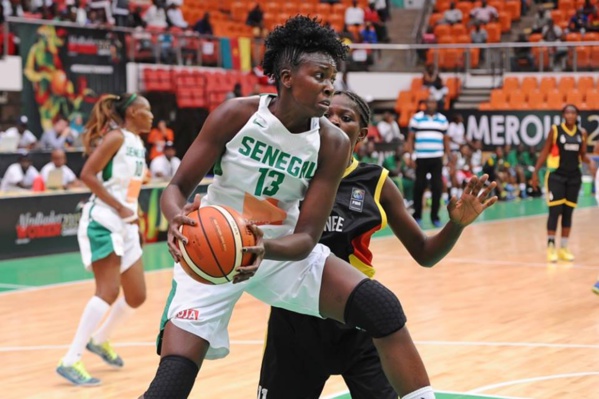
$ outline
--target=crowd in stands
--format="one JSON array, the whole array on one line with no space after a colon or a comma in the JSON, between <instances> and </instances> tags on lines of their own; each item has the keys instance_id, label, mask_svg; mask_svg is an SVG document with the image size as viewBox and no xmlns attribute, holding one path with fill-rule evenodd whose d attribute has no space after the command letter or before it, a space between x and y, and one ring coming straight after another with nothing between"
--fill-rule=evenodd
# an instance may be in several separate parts
<instances>
[{"instance_id":1,"label":"crowd in stands","mask_svg":"<svg viewBox=\"0 0 599 399\"><path fill-rule=\"evenodd\" d=\"M16 162L8 166L0 180L0 194L11 192L57 190L66 190L83 187L73 170L67 166L66 151L82 151L81 135L83 127L80 115L76 116L70 124L66 119L60 116L56 118L52 128L45 131L39 140L28 128L28 120L26 116L20 116L15 126L9 128L4 132L0 132L0 153L17 153L18 157ZM147 136L143 137L146 143L148 168L147 181L168 181L175 173L181 161L177 156L174 144L175 134L172 129L168 128L166 121L160 120ZM31 155L34 151L45 152L49 154L50 161L38 171L32 163Z\"/></svg>"}]
</instances>

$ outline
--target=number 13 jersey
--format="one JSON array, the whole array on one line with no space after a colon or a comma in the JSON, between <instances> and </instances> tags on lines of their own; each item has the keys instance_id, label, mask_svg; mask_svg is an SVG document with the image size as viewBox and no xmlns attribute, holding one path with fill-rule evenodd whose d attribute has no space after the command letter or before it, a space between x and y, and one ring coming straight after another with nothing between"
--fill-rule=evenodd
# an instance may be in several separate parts
<instances>
[{"instance_id":1,"label":"number 13 jersey","mask_svg":"<svg viewBox=\"0 0 599 399\"><path fill-rule=\"evenodd\" d=\"M259 107L233 139L226 144L224 152L214 165L214 181L208 188L207 195L202 199L201 206L212 205L226 205L241 213L243 217L262 227L265 238L274 238L291 234L295 227L299 213L299 203L303 199L312 178L316 170L320 145L319 118L312 118L309 131L293 134L267 108L274 96L265 95L260 97Z\"/></svg>"}]
</instances>

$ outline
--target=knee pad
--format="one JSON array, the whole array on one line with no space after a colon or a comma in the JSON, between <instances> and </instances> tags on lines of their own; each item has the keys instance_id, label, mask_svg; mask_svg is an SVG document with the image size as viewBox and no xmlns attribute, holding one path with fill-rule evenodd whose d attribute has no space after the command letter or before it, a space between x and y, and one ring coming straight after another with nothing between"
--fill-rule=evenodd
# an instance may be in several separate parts
<instances>
[{"instance_id":1,"label":"knee pad","mask_svg":"<svg viewBox=\"0 0 599 399\"><path fill-rule=\"evenodd\" d=\"M191 359L176 355L170 355L162 358L156 375L150 386L143 396L144 399L187 399L193 386L199 370L198 366Z\"/></svg>"},{"instance_id":2,"label":"knee pad","mask_svg":"<svg viewBox=\"0 0 599 399\"><path fill-rule=\"evenodd\" d=\"M562 211L563 205L557 205L553 206L549 206L549 216L547 222L547 230L552 231L556 231L560 214L562 214Z\"/></svg>"},{"instance_id":3,"label":"knee pad","mask_svg":"<svg viewBox=\"0 0 599 399\"><path fill-rule=\"evenodd\" d=\"M357 327L367 332L374 338L383 338L403 328L406 322L406 318L401 305L395 294L378 282L370 279L365 279L357 285L349 297L345 309L344 315L345 323L351 326Z\"/></svg>"},{"instance_id":4,"label":"knee pad","mask_svg":"<svg viewBox=\"0 0 599 399\"><path fill-rule=\"evenodd\" d=\"M563 205L562 218L561 224L563 228L568 228L572 226L572 217L574 209L573 207L567 205Z\"/></svg>"}]
</instances>

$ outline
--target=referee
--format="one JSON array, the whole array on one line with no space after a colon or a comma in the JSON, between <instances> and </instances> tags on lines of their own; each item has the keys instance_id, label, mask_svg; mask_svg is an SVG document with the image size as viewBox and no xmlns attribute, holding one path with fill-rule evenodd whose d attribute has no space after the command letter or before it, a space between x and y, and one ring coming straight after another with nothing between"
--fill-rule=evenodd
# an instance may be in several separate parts
<instances>
[{"instance_id":1,"label":"referee","mask_svg":"<svg viewBox=\"0 0 599 399\"><path fill-rule=\"evenodd\" d=\"M432 224L436 227L440 227L439 212L442 190L442 178L443 156L450 153L450 140L447 134L448 121L445 116L437 112L437 102L432 96L427 99L425 111L418 112L410 119L408 142L407 148L412 157L416 159L416 178L414 190L414 218L421 225L422 213L422 201L424 192L427 185L427 175L430 174L430 180L432 196L431 218Z\"/></svg>"}]
</instances>

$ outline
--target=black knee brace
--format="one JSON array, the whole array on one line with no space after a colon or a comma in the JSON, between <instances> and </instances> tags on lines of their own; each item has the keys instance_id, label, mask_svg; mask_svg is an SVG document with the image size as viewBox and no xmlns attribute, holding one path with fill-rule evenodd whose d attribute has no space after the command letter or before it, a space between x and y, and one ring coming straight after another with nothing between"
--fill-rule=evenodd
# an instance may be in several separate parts
<instances>
[{"instance_id":1,"label":"black knee brace","mask_svg":"<svg viewBox=\"0 0 599 399\"><path fill-rule=\"evenodd\" d=\"M562 228L570 228L572 225L572 217L574 209L573 207L567 205L563 205L562 216L561 224Z\"/></svg>"},{"instance_id":2,"label":"black knee brace","mask_svg":"<svg viewBox=\"0 0 599 399\"><path fill-rule=\"evenodd\" d=\"M150 386L143 396L144 399L185 399L189 396L199 370L198 366L188 358L176 355L170 355L162 358L155 377Z\"/></svg>"},{"instance_id":3,"label":"black knee brace","mask_svg":"<svg viewBox=\"0 0 599 399\"><path fill-rule=\"evenodd\" d=\"M550 231L556 231L558 223L559 217L562 213L562 208L565 206L561 205L557 205L553 206L549 206L549 216L547 222L547 230Z\"/></svg>"},{"instance_id":4,"label":"black knee brace","mask_svg":"<svg viewBox=\"0 0 599 399\"><path fill-rule=\"evenodd\" d=\"M401 305L395 294L378 282L370 279L365 279L357 285L349 297L345 309L344 316L346 324L357 327L366 331L374 338L383 338L403 328L406 322L406 318Z\"/></svg>"}]
</instances>

